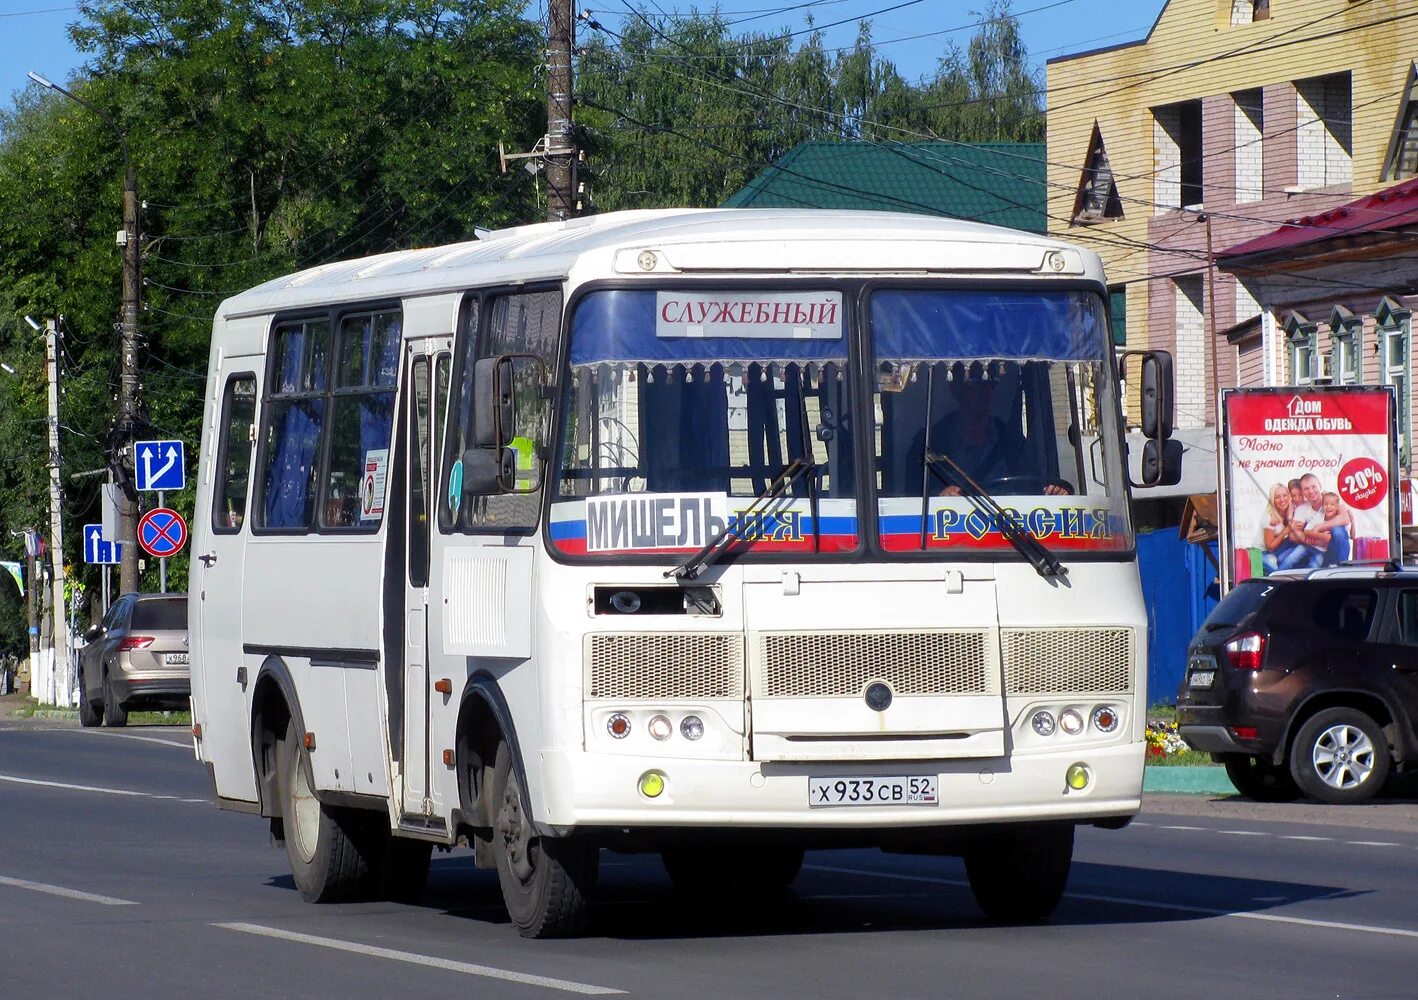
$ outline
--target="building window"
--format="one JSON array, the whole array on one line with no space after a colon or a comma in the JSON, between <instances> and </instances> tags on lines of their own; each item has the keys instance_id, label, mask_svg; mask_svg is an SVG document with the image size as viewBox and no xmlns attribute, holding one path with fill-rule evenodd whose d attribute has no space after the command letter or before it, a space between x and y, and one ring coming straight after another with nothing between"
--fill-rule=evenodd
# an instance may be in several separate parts
<instances>
[{"instance_id":1,"label":"building window","mask_svg":"<svg viewBox=\"0 0 1418 1000\"><path fill-rule=\"evenodd\" d=\"M1383 179L1387 181L1394 181L1418 175L1418 67L1411 67L1393 138L1387 158Z\"/></svg>"},{"instance_id":2,"label":"building window","mask_svg":"<svg viewBox=\"0 0 1418 1000\"><path fill-rule=\"evenodd\" d=\"M1266 20L1270 17L1269 0L1231 0L1231 25L1236 26Z\"/></svg>"},{"instance_id":3,"label":"building window","mask_svg":"<svg viewBox=\"0 0 1418 1000\"><path fill-rule=\"evenodd\" d=\"M1109 288L1109 305L1110 327L1114 346L1122 347L1126 345L1127 340L1126 331L1126 286L1121 285Z\"/></svg>"},{"instance_id":4,"label":"building window","mask_svg":"<svg viewBox=\"0 0 1418 1000\"><path fill-rule=\"evenodd\" d=\"M1317 368L1318 350L1318 328L1301 314L1293 311L1284 325L1287 347L1291 385L1308 385L1314 382L1318 374Z\"/></svg>"},{"instance_id":5,"label":"building window","mask_svg":"<svg viewBox=\"0 0 1418 1000\"><path fill-rule=\"evenodd\" d=\"M1154 165L1155 169L1154 196L1158 214L1182 208L1200 207L1203 199L1202 144L1202 101L1188 101L1154 109Z\"/></svg>"},{"instance_id":6,"label":"building window","mask_svg":"<svg viewBox=\"0 0 1418 1000\"><path fill-rule=\"evenodd\" d=\"M1235 200L1238 204L1259 201L1264 197L1263 174L1263 90L1254 89L1234 93Z\"/></svg>"},{"instance_id":7,"label":"building window","mask_svg":"<svg viewBox=\"0 0 1418 1000\"><path fill-rule=\"evenodd\" d=\"M1086 163L1078 190L1072 222L1077 225L1120 218L1124 215L1115 180L1097 122L1095 122Z\"/></svg>"},{"instance_id":8,"label":"building window","mask_svg":"<svg viewBox=\"0 0 1418 1000\"><path fill-rule=\"evenodd\" d=\"M1363 383L1362 358L1362 319L1343 306L1335 306L1329 322L1331 333L1331 347L1329 376L1337 385L1357 385Z\"/></svg>"},{"instance_id":9,"label":"building window","mask_svg":"<svg viewBox=\"0 0 1418 1000\"><path fill-rule=\"evenodd\" d=\"M1411 420L1410 388L1411 384L1411 312L1385 297L1376 313L1383 384L1395 386L1399 456L1400 465L1408 469L1410 462Z\"/></svg>"},{"instance_id":10,"label":"building window","mask_svg":"<svg viewBox=\"0 0 1418 1000\"><path fill-rule=\"evenodd\" d=\"M1352 180L1352 95L1350 74L1345 72L1296 82L1296 120L1297 180L1299 188L1308 189L1351 185Z\"/></svg>"}]
</instances>

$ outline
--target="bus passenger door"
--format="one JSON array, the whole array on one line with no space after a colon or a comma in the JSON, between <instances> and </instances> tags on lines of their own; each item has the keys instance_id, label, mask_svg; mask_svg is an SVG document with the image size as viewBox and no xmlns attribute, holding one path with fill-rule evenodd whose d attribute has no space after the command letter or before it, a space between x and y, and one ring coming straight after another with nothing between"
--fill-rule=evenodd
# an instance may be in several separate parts
<instances>
[{"instance_id":1,"label":"bus passenger door","mask_svg":"<svg viewBox=\"0 0 1418 1000\"><path fill-rule=\"evenodd\" d=\"M447 394L450 340L440 338L410 342L408 349L408 367L402 426L404 435L399 452L408 486L404 536L406 544L402 615L404 623L402 733L402 812L422 816L430 796L428 722L431 700L435 697L428 669L428 609L432 498L437 480L435 467Z\"/></svg>"}]
</instances>

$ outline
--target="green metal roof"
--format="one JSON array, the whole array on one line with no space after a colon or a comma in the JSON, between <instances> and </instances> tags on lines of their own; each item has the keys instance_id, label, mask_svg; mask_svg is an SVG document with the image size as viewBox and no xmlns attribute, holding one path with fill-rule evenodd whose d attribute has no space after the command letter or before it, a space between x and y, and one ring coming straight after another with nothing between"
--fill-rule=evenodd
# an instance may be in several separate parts
<instances>
[{"instance_id":1,"label":"green metal roof","mask_svg":"<svg viewBox=\"0 0 1418 1000\"><path fill-rule=\"evenodd\" d=\"M724 202L724 207L765 207L888 210L939 215L1046 234L1045 146L1041 143L964 143L928 141L913 143L850 142L810 142L797 146Z\"/></svg>"}]
</instances>

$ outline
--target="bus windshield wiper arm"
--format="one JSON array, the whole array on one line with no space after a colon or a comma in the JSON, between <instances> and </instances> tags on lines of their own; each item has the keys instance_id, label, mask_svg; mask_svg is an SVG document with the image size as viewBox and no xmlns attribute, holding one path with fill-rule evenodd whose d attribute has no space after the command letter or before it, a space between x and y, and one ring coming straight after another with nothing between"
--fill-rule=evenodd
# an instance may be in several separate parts
<instances>
[{"instance_id":1,"label":"bus windshield wiper arm","mask_svg":"<svg viewBox=\"0 0 1418 1000\"><path fill-rule=\"evenodd\" d=\"M727 551L743 529L753 521L753 516L765 506L781 496L803 475L814 469L815 465L811 458L801 457L791 461L736 519L730 519L701 549L680 565L664 573L665 578L674 577L684 580L693 580Z\"/></svg>"},{"instance_id":2,"label":"bus windshield wiper arm","mask_svg":"<svg viewBox=\"0 0 1418 1000\"><path fill-rule=\"evenodd\" d=\"M993 519L1001 535L1044 577L1062 577L1067 575L1067 569L1046 545L1020 527L991 494L986 491L950 456L927 449L925 456L928 467L947 485L964 486L962 493L981 514ZM944 465L957 482L949 483L936 469L936 465Z\"/></svg>"}]
</instances>

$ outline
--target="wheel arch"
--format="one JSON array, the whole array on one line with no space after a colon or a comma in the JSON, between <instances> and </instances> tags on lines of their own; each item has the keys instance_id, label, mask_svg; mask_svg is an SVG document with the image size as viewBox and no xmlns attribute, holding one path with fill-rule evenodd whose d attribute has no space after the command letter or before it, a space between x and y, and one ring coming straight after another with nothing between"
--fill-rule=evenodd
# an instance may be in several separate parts
<instances>
[{"instance_id":1,"label":"wheel arch","mask_svg":"<svg viewBox=\"0 0 1418 1000\"><path fill-rule=\"evenodd\" d=\"M1403 715L1395 710L1385 697L1375 692L1357 689L1329 689L1312 694L1296 708L1287 726L1282 740L1276 750L1274 763L1281 765L1288 759L1290 750L1301 727L1316 714L1331 708L1351 708L1362 712L1374 719L1389 739L1391 753L1396 761L1403 762L1411 757L1411 739Z\"/></svg>"},{"instance_id":2,"label":"wheel arch","mask_svg":"<svg viewBox=\"0 0 1418 1000\"><path fill-rule=\"evenodd\" d=\"M505 741L509 748L522 792L523 807L527 816L532 816L529 784L512 714L496 678L486 671L477 671L469 677L462 692L455 735L455 755L461 824L485 831L491 830L495 806L490 799L490 789L482 777L494 764L498 741Z\"/></svg>"},{"instance_id":3,"label":"wheel arch","mask_svg":"<svg viewBox=\"0 0 1418 1000\"><path fill-rule=\"evenodd\" d=\"M252 760L260 804L260 815L273 818L282 817L282 810L277 779L277 762L276 743L284 737L288 724L293 721L297 732L306 732L294 682L288 667L280 657L271 655L264 660L257 672L251 703L251 732Z\"/></svg>"}]
</instances>

